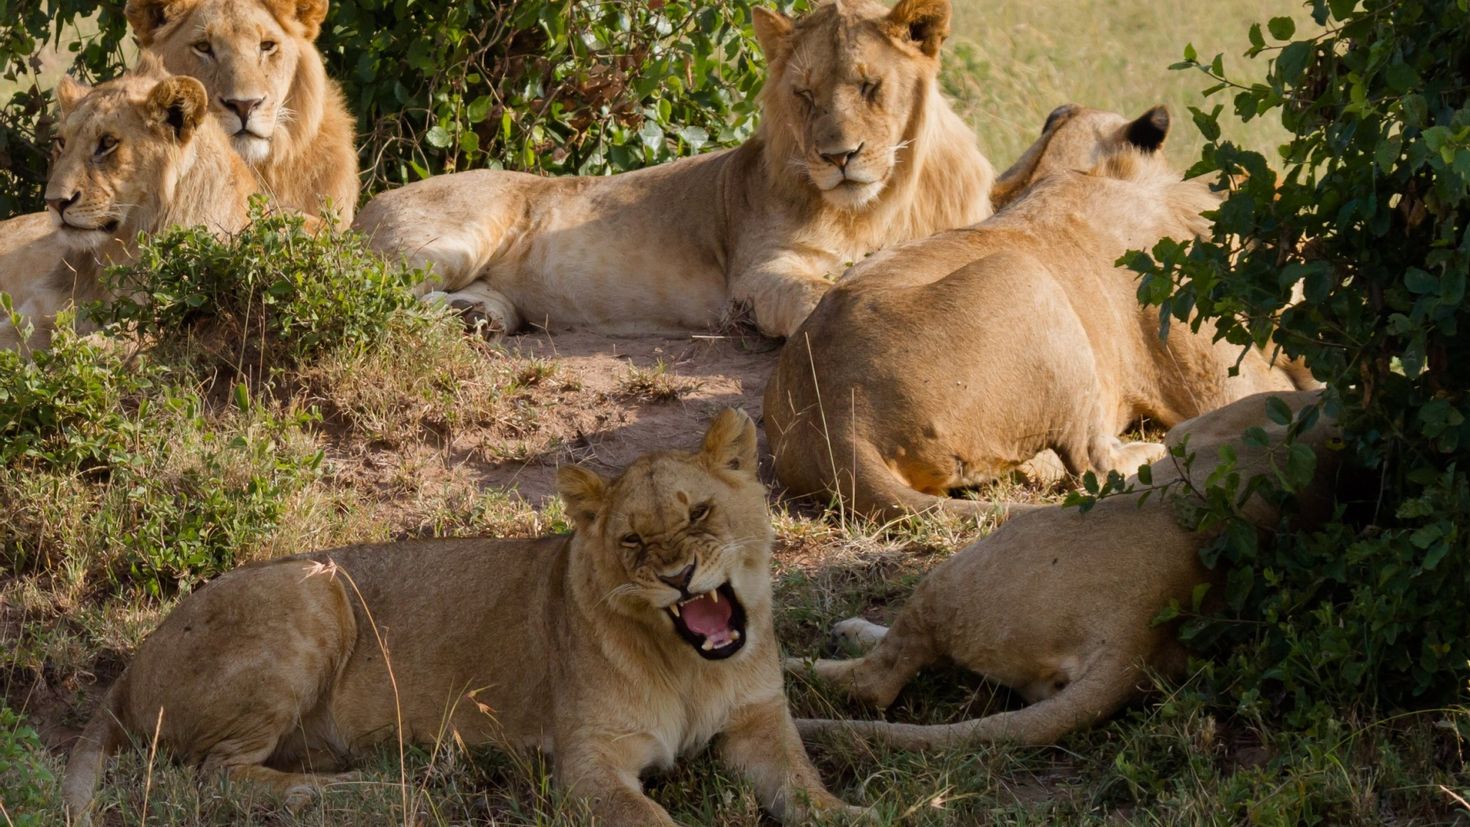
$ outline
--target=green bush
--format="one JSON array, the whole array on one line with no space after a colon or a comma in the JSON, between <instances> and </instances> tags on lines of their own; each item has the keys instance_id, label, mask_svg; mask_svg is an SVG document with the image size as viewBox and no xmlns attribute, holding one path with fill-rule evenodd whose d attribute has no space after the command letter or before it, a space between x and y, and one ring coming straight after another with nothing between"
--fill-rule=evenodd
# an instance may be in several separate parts
<instances>
[{"instance_id":1,"label":"green bush","mask_svg":"<svg viewBox=\"0 0 1470 827\"><path fill-rule=\"evenodd\" d=\"M369 192L442 172L484 167L563 173L599 174L637 168L707 148L737 143L752 131L763 67L750 27L751 0L646 0L614 4L599 0L457 0L360 0L332 4L318 41L331 75L343 85L351 110L358 119L360 158ZM40 209L49 138L51 94L34 81L33 57L59 31L61 55L86 79L108 79L121 71L120 44L128 38L121 2L102 6L71 0L0 0L0 77L19 88L0 116L0 217ZM780 0L778 7L804 7L807 0Z\"/></svg>"},{"instance_id":2,"label":"green bush","mask_svg":"<svg viewBox=\"0 0 1470 827\"><path fill-rule=\"evenodd\" d=\"M1470 358L1470 306L1465 302L1470 259L1470 62L1470 11L1462 0L1312 0L1312 14L1325 31L1299 39L1290 20L1279 17L1249 31L1254 53L1274 55L1265 82L1239 86L1222 77L1214 91L1230 91L1243 119L1278 114L1294 136L1284 150L1279 176L1262 156L1223 140L1216 120L1221 108L1193 113L1208 142L1196 172L1220 170L1234 184L1218 213L1214 237L1197 244L1164 243L1131 259L1142 276L1140 297L1159 306L1165 323L1213 321L1231 343L1265 345L1308 361L1345 428L1348 463L1374 481L1368 492L1341 492L1345 505L1320 531L1279 530L1263 537L1231 521L1235 493L1223 482L1214 488L1207 518L1227 525L1205 560L1232 568L1223 616L1187 625L1186 633L1224 656L1215 687L1252 712L1285 714L1303 727L1323 715L1323 704L1425 705L1465 699L1470 669ZM1220 76L1219 63L1204 65L1190 48L1183 64ZM1279 489L1271 480L1239 484Z\"/></svg>"},{"instance_id":3,"label":"green bush","mask_svg":"<svg viewBox=\"0 0 1470 827\"><path fill-rule=\"evenodd\" d=\"M294 366L328 351L359 350L375 345L392 326L429 324L437 313L416 300L411 289L425 274L392 264L365 249L357 235L308 231L301 215L267 213L258 201L252 206L252 224L234 236L219 239L202 227L172 229L143 241L136 262L108 273L107 279L120 299L93 311L95 318L114 329L143 336L168 349L202 350L212 361L211 368L264 377L276 368Z\"/></svg>"},{"instance_id":4,"label":"green bush","mask_svg":"<svg viewBox=\"0 0 1470 827\"><path fill-rule=\"evenodd\" d=\"M235 410L210 411L207 401L180 376L147 359L132 359L115 344L78 338L68 325L62 325L50 349L36 354L34 361L0 350L0 502L5 502L6 518L0 522L0 570L13 574L40 573L69 579L84 591L144 592L157 597L229 569L238 558L269 537L292 495L315 479L322 454L299 434L299 422L252 404L243 387L236 393Z\"/></svg>"},{"instance_id":5,"label":"green bush","mask_svg":"<svg viewBox=\"0 0 1470 827\"><path fill-rule=\"evenodd\" d=\"M59 786L46 751L34 729L23 724L21 717L5 705L0 704L0 804L3 808L5 823L14 827L37 827L50 822L42 815L55 798Z\"/></svg>"}]
</instances>

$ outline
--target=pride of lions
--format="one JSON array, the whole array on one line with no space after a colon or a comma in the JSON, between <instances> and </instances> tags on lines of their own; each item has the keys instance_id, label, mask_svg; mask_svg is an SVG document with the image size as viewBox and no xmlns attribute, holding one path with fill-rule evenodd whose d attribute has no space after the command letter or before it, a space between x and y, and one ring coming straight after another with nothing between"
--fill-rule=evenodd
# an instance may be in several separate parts
<instances>
[{"instance_id":1,"label":"pride of lions","mask_svg":"<svg viewBox=\"0 0 1470 827\"><path fill-rule=\"evenodd\" d=\"M1113 713L1157 676L1178 676L1186 657L1170 626L1151 623L1158 610L1221 578L1197 554L1210 537L1179 518L1226 454L1242 475L1274 468L1287 429L1264 415L1273 394L1313 427L1294 438L1318 454L1316 483L1300 495L1295 519L1314 520L1330 508L1337 470L1327 446L1335 432L1305 367L1216 341L1212 328L1174 325L1165 337L1116 261L1127 250L1207 233L1216 196L1204 182L1182 179L1160 153L1171 123L1162 106L1133 119L1068 104L1051 113L1035 143L999 178L937 88L941 45L949 32L949 0L833 0L796 19L757 7L752 23L769 65L759 130L744 145L617 176L552 178L490 170L441 175L370 198L360 211L351 118L313 43L327 12L326 0L127 0L126 14L143 52L128 75L90 88L63 78L46 211L0 222L0 290L11 294L21 325L0 321L0 347L44 349L62 308L105 298L101 270L136 256L138 237L181 224L232 234L249 222L248 199L262 193L275 208L348 222L379 253L429 267L419 294L457 309L481 331L509 334L528 326L621 334L703 330L740 313L785 344L765 394L764 423L778 481L791 493L886 519L934 509L1009 518L996 532L954 555L922 581L890 631L855 617L833 630L866 653L855 660L786 660L785 670L815 675L881 709L926 665L946 658L1017 690L1029 707L946 725L792 719L785 700L769 570L773 535L754 422L734 409L717 416L697 450L648 453L611 480L574 466L557 477L574 533L531 540L460 539L357 546L248 565L182 599L107 693L72 752L63 791L70 816L87 820L107 757L134 737L154 737L175 756L300 804L350 768L356 755L384 741L434 742L451 730L463 741L550 752L557 786L605 824L673 824L667 812L643 793L639 776L709 744L782 822L865 815L825 790L800 738L838 730L912 750L996 740L1047 744ZM1135 473L1166 496L1114 495L1090 510L960 498L958 492L1014 474ZM1171 428L1165 445L1119 437L1142 417ZM1282 519L1278 503L1255 497L1240 508L1262 530Z\"/></svg>"}]
</instances>

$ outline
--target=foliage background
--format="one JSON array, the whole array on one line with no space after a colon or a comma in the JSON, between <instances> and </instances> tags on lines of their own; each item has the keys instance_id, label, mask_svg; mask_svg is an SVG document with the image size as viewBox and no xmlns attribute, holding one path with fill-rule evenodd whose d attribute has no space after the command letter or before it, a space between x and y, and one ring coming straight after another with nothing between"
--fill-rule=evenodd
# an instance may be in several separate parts
<instances>
[{"instance_id":1,"label":"foliage background","mask_svg":"<svg viewBox=\"0 0 1470 827\"><path fill-rule=\"evenodd\" d=\"M1235 501L1251 487L1289 493L1303 478L1288 467L1273 480L1241 481L1222 475L1211 491L1216 506L1198 517L1226 529L1205 559L1230 568L1225 617L1197 621L1186 630L1227 658L1211 670L1212 687L1252 714L1285 714L1294 725L1309 726L1336 708L1464 703L1470 671L1470 392L1470 310L1465 293L1470 264L1470 111L1464 91L1470 82L1470 10L1464 0L1312 0L1311 11L1320 29L1301 35L1291 19L1275 18L1250 28L1251 53L1273 58L1264 81L1241 83L1187 48L1183 66L1206 69L1243 119L1277 115L1292 133L1278 174L1261 154L1240 148L1218 128L1219 106L1193 115L1207 141L1195 173L1221 172L1229 191L1210 240L1190 245L1167 241L1132 262L1143 275L1139 297L1158 306L1166 323L1215 322L1229 342L1271 346L1305 360L1327 387L1325 407L1344 424L1344 458L1364 481L1339 483L1340 511L1319 531L1281 530L1264 539L1232 522Z\"/></svg>"},{"instance_id":2,"label":"foliage background","mask_svg":"<svg viewBox=\"0 0 1470 827\"><path fill-rule=\"evenodd\" d=\"M464 0L360 0L332 4L318 42L332 76L340 81L359 123L361 164L369 192L442 172L483 167L555 173L601 174L641 167L707 148L737 144L752 131L763 62L749 27L751 0L644 0L622 4L595 0ZM40 58L48 43L54 44L58 62L88 81L109 79L126 63L131 44L120 2L101 5L80 0L0 0L0 74L13 92L0 109L0 217L38 209L46 164L54 74L42 74ZM805 5L804 0L783 0L767 4L788 10Z\"/></svg>"}]
</instances>

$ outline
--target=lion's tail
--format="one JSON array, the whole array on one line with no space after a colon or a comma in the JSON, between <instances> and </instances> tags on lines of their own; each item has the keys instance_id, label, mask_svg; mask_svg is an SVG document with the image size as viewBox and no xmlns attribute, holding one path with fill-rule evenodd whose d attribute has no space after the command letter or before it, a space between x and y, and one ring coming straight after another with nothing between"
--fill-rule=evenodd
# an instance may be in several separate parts
<instances>
[{"instance_id":1,"label":"lion's tail","mask_svg":"<svg viewBox=\"0 0 1470 827\"><path fill-rule=\"evenodd\" d=\"M999 500L971 500L930 495L912 488L884 461L875 446L865 440L859 440L859 444L850 447L854 467L848 478L833 480L839 497L844 497L855 511L882 520L899 519L914 513L937 511L978 518L1003 517L1035 509L1038 505Z\"/></svg>"},{"instance_id":2,"label":"lion's tail","mask_svg":"<svg viewBox=\"0 0 1470 827\"><path fill-rule=\"evenodd\" d=\"M128 675L125 670L123 674L112 686L91 718L74 746L66 767L63 784L62 795L71 824L89 824L93 796L103 774L105 761L125 742L127 734L122 721Z\"/></svg>"},{"instance_id":3,"label":"lion's tail","mask_svg":"<svg viewBox=\"0 0 1470 827\"><path fill-rule=\"evenodd\" d=\"M1053 744L1072 731L1087 727L1112 714L1137 693L1142 675L1122 657L1106 657L1089 667L1086 673L1054 695L1018 710L1001 712L978 718L948 724L922 725L870 720L801 719L795 722L803 739L825 734L852 733L870 742L908 751L940 750L998 742L1040 746Z\"/></svg>"}]
</instances>

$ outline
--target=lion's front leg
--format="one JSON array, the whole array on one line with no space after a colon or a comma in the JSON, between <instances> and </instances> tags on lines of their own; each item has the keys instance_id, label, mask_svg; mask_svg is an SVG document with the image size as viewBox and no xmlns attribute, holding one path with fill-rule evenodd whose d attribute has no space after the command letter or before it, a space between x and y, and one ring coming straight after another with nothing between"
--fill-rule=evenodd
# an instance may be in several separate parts
<instances>
[{"instance_id":1,"label":"lion's front leg","mask_svg":"<svg viewBox=\"0 0 1470 827\"><path fill-rule=\"evenodd\" d=\"M801 824L827 816L862 816L866 811L845 804L826 789L805 751L784 699L779 697L739 709L722 735L718 747L721 759L746 777L753 784L758 799L766 810L785 824Z\"/></svg>"},{"instance_id":2,"label":"lion's front leg","mask_svg":"<svg viewBox=\"0 0 1470 827\"><path fill-rule=\"evenodd\" d=\"M556 783L570 795L586 803L597 823L609 827L678 827L665 809L644 794L638 775L647 764L653 745L641 736L630 736L613 742L580 744L565 750L558 743L556 762Z\"/></svg>"},{"instance_id":3,"label":"lion's front leg","mask_svg":"<svg viewBox=\"0 0 1470 827\"><path fill-rule=\"evenodd\" d=\"M423 299L427 303L443 302L458 312L469 329L491 339L504 335L514 333L522 327L523 321L520 313L509 298L482 281L475 281L454 292L435 291L424 294Z\"/></svg>"},{"instance_id":4,"label":"lion's front leg","mask_svg":"<svg viewBox=\"0 0 1470 827\"><path fill-rule=\"evenodd\" d=\"M770 336L791 337L832 285L824 276L832 266L828 256L813 252L782 251L766 256L735 273L730 284L731 301L750 306L755 322L762 333Z\"/></svg>"}]
</instances>

